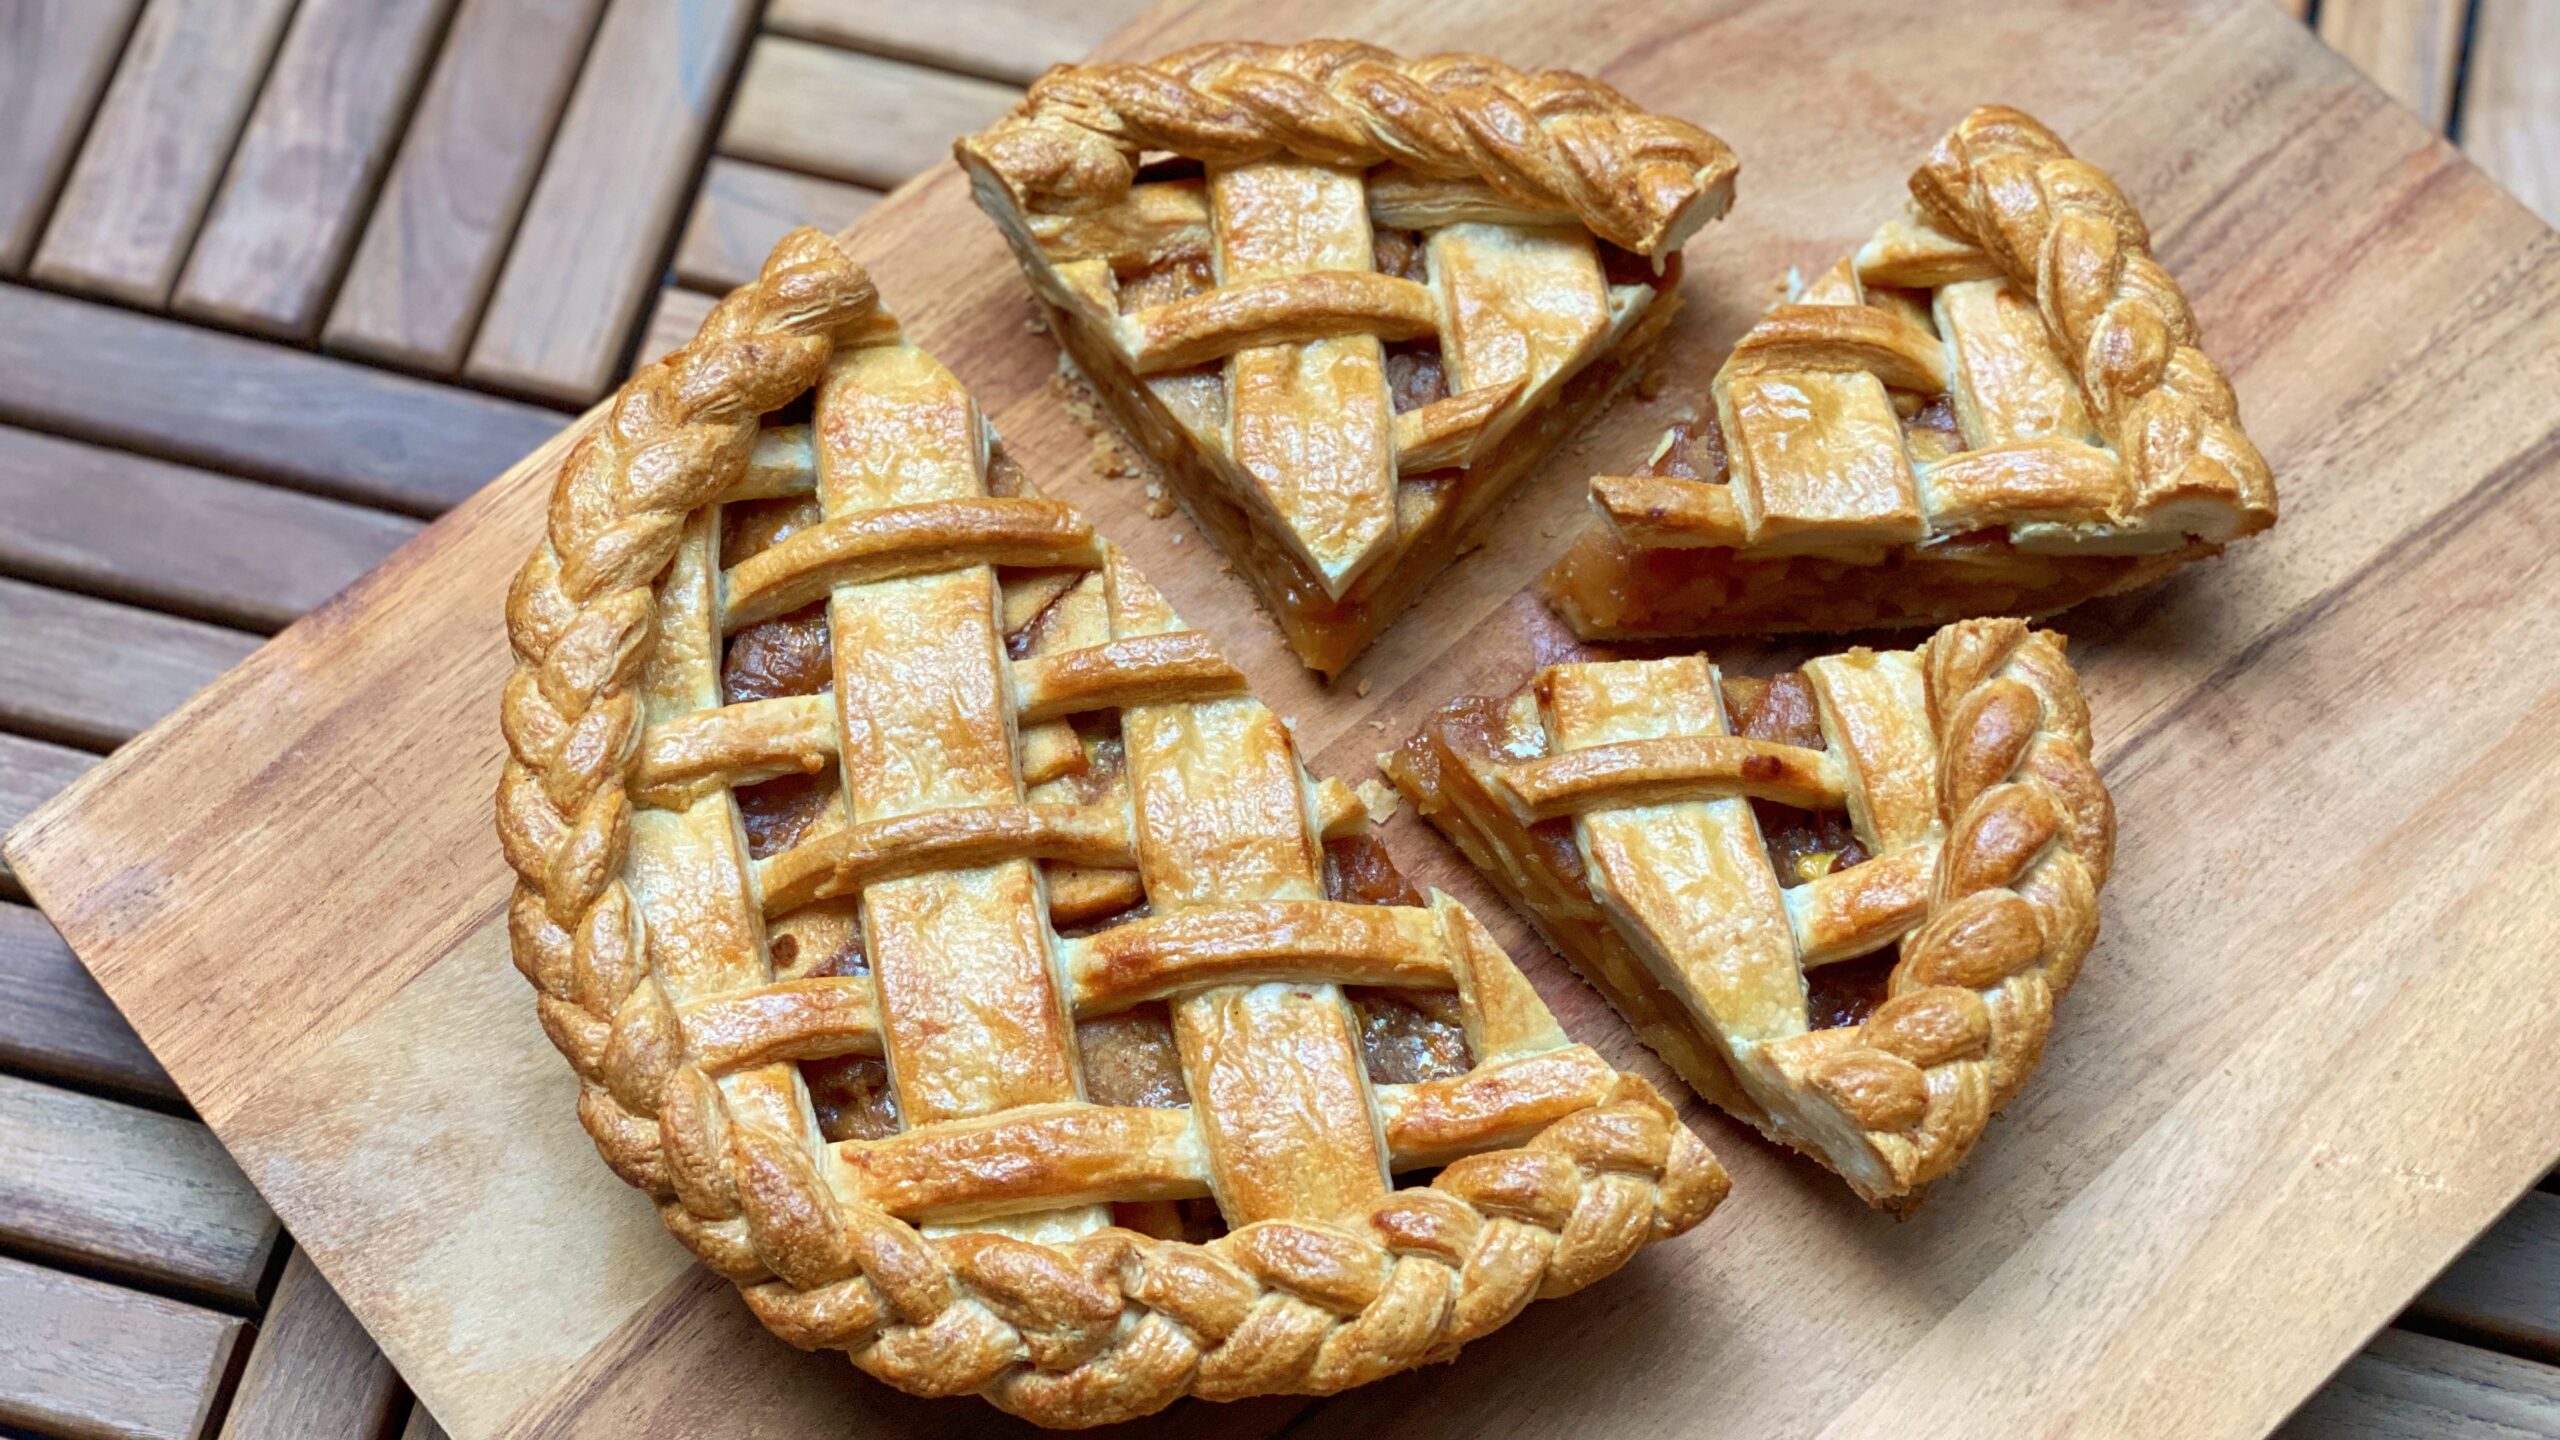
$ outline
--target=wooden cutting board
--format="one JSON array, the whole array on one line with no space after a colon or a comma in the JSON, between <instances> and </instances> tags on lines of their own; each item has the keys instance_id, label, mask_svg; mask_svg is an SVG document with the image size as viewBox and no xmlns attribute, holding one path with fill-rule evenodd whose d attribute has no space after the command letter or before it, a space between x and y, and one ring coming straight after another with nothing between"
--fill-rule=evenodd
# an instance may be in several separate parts
<instances>
[{"instance_id":1,"label":"wooden cutting board","mask_svg":"<svg viewBox=\"0 0 2560 1440\"><path fill-rule=\"evenodd\" d=\"M1645 103L1709 122L1745 157L1739 210L1690 248L1689 307L1662 395L1621 405L1338 686L1319 689L1187 525L1147 517L1141 482L1103 477L1047 384L1054 360L999 243L948 170L892 196L852 236L916 335L969 381L1042 482L1084 505L1253 676L1323 769L1350 778L1448 694L1515 683L1556 632L1522 589L1581 523L1583 474L1634 460L1792 265L1827 264L1893 206L1912 159L1969 104L1996 98L2044 116L2138 197L2286 487L2279 529L2152 592L2070 616L2125 837L2100 940L2035 1085L1912 1222L1869 1214L1835 1182L1692 1107L1738 1185L1711 1223L1578 1299L1541 1306L1458 1362L1335 1399L1178 1410L1155 1425L1268 1436L1306 1416L1326 1434L2254 1435L2271 1426L2560 1153L2560 967L2550 960L2560 879L2560 653L2545 619L2560 600L2560 240L2262 0L1923 5L1884 0L1647 5L1262 0L1150 15L1111 45L1126 57L1220 35L1358 34L1409 51L1469 48L1597 72ZM1000 1421L977 1403L922 1404L769 1338L593 1157L500 926L508 879L490 831L505 579L534 540L556 440L27 824L10 851L18 871L341 1294L455 1436L980 1434ZM1387 836L1409 872L1453 889L1496 923L1569 1027L1624 1063L1651 1066L1617 1021L1409 814Z\"/></svg>"}]
</instances>

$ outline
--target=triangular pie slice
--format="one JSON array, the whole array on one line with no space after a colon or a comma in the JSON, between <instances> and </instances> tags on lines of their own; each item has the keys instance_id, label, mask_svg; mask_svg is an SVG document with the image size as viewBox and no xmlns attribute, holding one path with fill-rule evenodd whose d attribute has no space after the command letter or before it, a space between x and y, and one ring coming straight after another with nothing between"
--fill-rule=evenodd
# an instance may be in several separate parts
<instances>
[{"instance_id":1,"label":"triangular pie slice","mask_svg":"<svg viewBox=\"0 0 2560 1440\"><path fill-rule=\"evenodd\" d=\"M2111 802L2090 760L2088 714L2060 637L1999 618L1956 623L1913 651L1848 650L1766 681L1725 677L1704 657L1550 665L1514 696L1455 700L1380 763L1396 783L1687 1081L1718 1106L1834 1169L1870 1204L1904 1211L1962 1159L2040 1060L2058 1000L2093 942L2115 834Z\"/></svg>"},{"instance_id":2,"label":"triangular pie slice","mask_svg":"<svg viewBox=\"0 0 2560 1440\"><path fill-rule=\"evenodd\" d=\"M1178 500L1252 584L1308 666L1337 674L1484 530L1502 499L1628 378L1662 335L1678 305L1679 247L1729 205L1737 162L1722 141L1692 124L1643 111L1603 83L1564 71L1525 73L1478 55L1407 59L1360 43L1321 41L1289 46L1221 42L1148 63L1053 68L1006 120L958 145L979 203L1002 227L1063 346L1114 418L1161 468Z\"/></svg>"},{"instance_id":3,"label":"triangular pie slice","mask_svg":"<svg viewBox=\"0 0 2560 1440\"><path fill-rule=\"evenodd\" d=\"M1772 309L1738 344L1713 381L1714 413L1673 427L1638 474L1592 480L1598 523L1580 537L1541 582L1548 599L1585 639L1932 626L1969 615L2041 615L2150 582L2274 523L2278 504L2268 467L2241 427L2230 385L2205 353L2181 288L2153 257L2143 220L2112 180L2028 116L2000 106L1969 113L1911 176L1912 205L1855 253Z\"/></svg>"},{"instance_id":4,"label":"triangular pie slice","mask_svg":"<svg viewBox=\"0 0 2560 1440\"><path fill-rule=\"evenodd\" d=\"M906 340L837 242L808 229L784 238L757 280L719 303L692 342L637 374L566 458L542 543L513 585L499 833L518 876L511 936L548 1032L581 1077L580 1115L605 1159L776 1332L922 1395L978 1394L1045 1425L1087 1425L1151 1412L1181 1397L1331 1392L1453 1353L1539 1296L1569 1293L1706 1215L1725 1191L1722 1170L1655 1091L1569 1039L1485 929L1453 901L1406 888L1346 787L1303 770L1287 727L1074 509L1038 494L951 373ZM1427 1185L1397 1190L1396 1171L1436 1171Z\"/></svg>"}]
</instances>

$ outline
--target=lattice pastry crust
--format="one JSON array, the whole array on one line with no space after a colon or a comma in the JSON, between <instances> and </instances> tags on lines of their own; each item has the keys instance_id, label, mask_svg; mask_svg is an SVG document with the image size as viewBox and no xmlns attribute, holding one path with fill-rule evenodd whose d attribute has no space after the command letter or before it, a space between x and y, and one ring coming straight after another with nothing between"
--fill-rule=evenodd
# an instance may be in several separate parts
<instances>
[{"instance_id":1,"label":"lattice pastry crust","mask_svg":"<svg viewBox=\"0 0 2560 1440\"><path fill-rule=\"evenodd\" d=\"M2145 223L2112 180L2024 113L1985 106L1966 116L1911 176L1912 209L1765 317L1741 340L1714 380L1715 416L1673 428L1641 474L1592 481L1600 524L1583 535L1543 581L1549 600L1585 638L1821 631L1942 623L1969 614L2041 614L2146 583L2274 523L2278 503L2266 463L2241 429L2231 388L2206 355L2181 289L2151 255Z\"/></svg>"},{"instance_id":2,"label":"lattice pastry crust","mask_svg":"<svg viewBox=\"0 0 2560 1440\"><path fill-rule=\"evenodd\" d=\"M1303 771L1286 727L1083 519L1021 478L954 377L902 337L862 270L818 231L798 231L681 349L637 374L566 458L540 546L513 586L499 833L517 875L511 934L547 1031L581 1076L580 1115L605 1159L774 1331L923 1395L977 1394L1044 1425L1086 1425L1148 1413L1180 1397L1331 1392L1453 1353L1539 1296L1569 1293L1702 1218L1724 1194L1724 1174L1656 1092L1569 1040L1487 932L1446 896L1413 897L1384 861L1349 790ZM1394 1190L1391 1171L1437 1168L1427 1187Z\"/></svg>"},{"instance_id":3,"label":"lattice pastry crust","mask_svg":"<svg viewBox=\"0 0 2560 1440\"><path fill-rule=\"evenodd\" d=\"M2115 836L2112 804L2090 760L2087 710L2059 637L2010 619L1947 626L1917 651L1849 650L1772 682L1726 681L1705 657L1552 665L1512 698L1456 700L1381 764L1396 783L1687 1080L1716 1104L1838 1171L1870 1204L1905 1209L1968 1153L1991 1115L2017 1094L2042 1055L2054 1009L2094 939Z\"/></svg>"},{"instance_id":4,"label":"lattice pastry crust","mask_svg":"<svg viewBox=\"0 0 2560 1440\"><path fill-rule=\"evenodd\" d=\"M1719 139L1688 123L1644 112L1606 85L1569 72L1524 73L1482 56L1446 55L1408 60L1367 45L1326 40L1285 47L1235 42L1190 48L1152 63L1053 68L1004 122L958 145L979 203L1002 227L1065 348L1117 419L1165 471L1176 496L1257 588L1298 654L1320 672L1337 673L1480 533L1500 500L1634 371L1677 309L1678 247L1729 205L1737 162Z\"/></svg>"}]
</instances>

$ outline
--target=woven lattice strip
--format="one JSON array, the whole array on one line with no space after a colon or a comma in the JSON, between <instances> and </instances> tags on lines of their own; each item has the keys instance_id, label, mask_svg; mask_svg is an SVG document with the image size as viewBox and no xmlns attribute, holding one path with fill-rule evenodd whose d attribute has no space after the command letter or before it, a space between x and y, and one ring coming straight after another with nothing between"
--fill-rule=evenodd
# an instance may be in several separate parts
<instances>
[{"instance_id":1,"label":"woven lattice strip","mask_svg":"<svg viewBox=\"0 0 2560 1440\"><path fill-rule=\"evenodd\" d=\"M802 231L678 353L636 377L562 475L547 542L517 582L500 830L520 880L512 931L549 1032L582 1077L580 1113L606 1159L786 1340L846 1350L864 1369L920 1394L977 1394L1047 1425L1085 1425L1147 1413L1187 1394L1324 1393L1451 1354L1537 1297L1576 1290L1706 1214L1725 1177L1656 1093L1568 1039L1484 929L1446 897L1397 904L1337 895L1335 844L1360 844L1357 801L1302 770L1286 728L1085 522L1011 470L966 391L878 311L866 277L825 237ZM1438 1068L1380 1080L1361 1025L1403 1012ZM856 1063L881 1078L859 1123L818 1100L810 1067ZM811 639L826 647L804 688L736 689ZM1098 1101L1095 1065L1120 1089L1156 1053L1173 1055L1153 1087ZM807 424L758 423L805 392L815 396ZM1428 1188L1394 1190L1396 1170L1438 1168Z\"/></svg>"}]
</instances>

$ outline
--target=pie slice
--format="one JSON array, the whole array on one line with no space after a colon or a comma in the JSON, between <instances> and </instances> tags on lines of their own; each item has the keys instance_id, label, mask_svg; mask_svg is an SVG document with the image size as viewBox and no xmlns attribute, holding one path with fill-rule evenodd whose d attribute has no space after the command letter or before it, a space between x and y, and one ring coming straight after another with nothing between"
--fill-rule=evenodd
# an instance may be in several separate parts
<instances>
[{"instance_id":1,"label":"pie slice","mask_svg":"<svg viewBox=\"0 0 2560 1440\"><path fill-rule=\"evenodd\" d=\"M1500 501L1636 370L1678 308L1679 246L1729 206L1737 162L1720 139L1684 122L1644 112L1601 82L1566 72L1524 73L1482 56L1406 59L1367 45L1327 40L1290 46L1221 42L1150 63L1053 68L1008 118L957 147L979 203L1002 227L1065 349L1119 424L1163 470L1177 499L1255 587L1298 655L1320 673L1337 674L1485 529Z\"/></svg>"},{"instance_id":2,"label":"pie slice","mask_svg":"<svg viewBox=\"0 0 2560 1440\"><path fill-rule=\"evenodd\" d=\"M803 229L711 314L694 341L635 376L564 462L543 541L512 588L499 834L518 877L510 931L548 1033L581 1076L580 1115L607 1163L786 1340L846 1350L868 1372L921 1395L977 1394L1044 1425L1087 1425L1148 1413L1180 1397L1332 1392L1453 1353L1539 1296L1571 1292L1702 1218L1724 1194L1724 1173L1656 1092L1570 1040L1489 935L1455 902L1406 888L1346 787L1305 773L1286 727L1073 508L1043 497L1006 458L967 392L881 309L869 278L831 239Z\"/></svg>"},{"instance_id":3,"label":"pie slice","mask_svg":"<svg viewBox=\"0 0 2560 1440\"><path fill-rule=\"evenodd\" d=\"M2111 802L2090 760L2088 714L2059 636L1997 618L1958 622L1913 651L1849 650L1769 680L1727 679L1704 657L1552 665L1512 697L1456 699L1380 764L1394 781L1685 1079L1716 1105L1834 1169L1871 1205L1905 1211L1969 1152L1990 1116L2019 1092L2043 1052L2054 1009L2094 939L2115 834Z\"/></svg>"},{"instance_id":4,"label":"pie slice","mask_svg":"<svg viewBox=\"0 0 2560 1440\"><path fill-rule=\"evenodd\" d=\"M2143 219L2110 179L2024 113L1986 106L1967 115L1911 176L1912 206L1854 254L1770 311L1741 341L1713 380L1714 414L1672 428L1639 473L1591 481L1600 522L1578 539L1541 582L1549 601L1584 638L1735 635L1933 625L1976 614L2040 615L2149 582L2275 523L2277 503L2269 468L2240 426L2232 390L2205 354L2181 289L2152 256Z\"/></svg>"}]
</instances>

